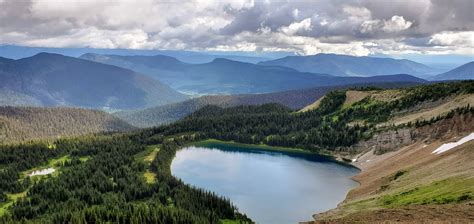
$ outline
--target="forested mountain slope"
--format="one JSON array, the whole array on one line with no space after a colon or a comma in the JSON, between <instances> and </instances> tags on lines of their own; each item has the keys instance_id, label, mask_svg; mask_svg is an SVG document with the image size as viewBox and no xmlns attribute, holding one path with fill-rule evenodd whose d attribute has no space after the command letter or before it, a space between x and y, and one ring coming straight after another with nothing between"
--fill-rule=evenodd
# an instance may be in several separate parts
<instances>
[{"instance_id":1,"label":"forested mountain slope","mask_svg":"<svg viewBox=\"0 0 474 224\"><path fill-rule=\"evenodd\" d=\"M462 94L449 94L448 92L446 97L439 97L413 106L399 111L393 111L387 121L379 124L379 126L402 125L408 123L413 123L418 121L427 120L446 114L457 108L472 105L474 105L474 94L472 93L466 92ZM348 90L345 94L345 100L341 107L344 108L348 108L354 105L360 104L365 102L376 103L384 102L385 103L392 103L400 99L405 95L414 90L398 89L391 89L383 90L377 89L371 90L367 88L364 90ZM320 106L323 99L319 99L313 103L308 105L298 112L303 112L316 109ZM421 86L413 89L420 89L420 94L424 89ZM433 91L428 89L425 91ZM438 91L444 92L442 89Z\"/></svg>"},{"instance_id":2,"label":"forested mountain slope","mask_svg":"<svg viewBox=\"0 0 474 224\"><path fill-rule=\"evenodd\" d=\"M26 105L30 102L34 105L57 106L57 105L66 106L96 108L127 109L135 109L177 102L187 97L173 90L160 82L148 77L126 69L56 54L41 53L32 57L15 60L0 58L0 91L10 93L3 94L0 101L6 105Z\"/></svg>"},{"instance_id":3,"label":"forested mountain slope","mask_svg":"<svg viewBox=\"0 0 474 224\"><path fill-rule=\"evenodd\" d=\"M318 55L304 56L289 56L282 58L258 63L259 65L274 66L283 66L296 69L302 72L323 73L341 76L370 76L379 75L402 74L410 74L418 77L425 78L429 77L438 73L438 70L419 63L408 60L400 60L389 58L367 57L360 57L344 55L328 54L316 54Z\"/></svg>"},{"instance_id":4,"label":"forested mountain slope","mask_svg":"<svg viewBox=\"0 0 474 224\"><path fill-rule=\"evenodd\" d=\"M200 131L208 137L229 140L235 140L240 142L304 148L311 150L346 150L344 147L353 145L361 140L365 139L383 128L390 128L394 126L389 122L398 116L408 113L414 113L413 108L419 108L432 102L438 102L449 97L474 94L474 82L468 81L450 83L441 83L411 87L399 89L398 97L366 97L347 106L343 106L346 99L346 90L340 90L331 92L326 95L317 109L301 113L291 113L291 109L277 104L271 104L259 106L241 106L233 108L221 108L214 106L208 106L173 124L155 128L169 134L174 133ZM425 125L447 116L451 116L455 113L472 113L472 106L468 104L459 104L457 108L428 118L400 124L396 127Z\"/></svg>"},{"instance_id":5,"label":"forested mountain slope","mask_svg":"<svg viewBox=\"0 0 474 224\"><path fill-rule=\"evenodd\" d=\"M314 73L300 72L292 68L277 66L264 66L228 60L220 58L208 63L198 64L187 64L166 56L131 56L99 55L87 54L80 57L85 59L119 66L135 70L141 73L146 74L164 83L181 92L194 95L235 94L268 93L314 87L363 83L396 82L424 82L426 81L409 75L392 75L397 73L392 73L386 76L358 77L338 77L326 74L318 74Z\"/></svg>"},{"instance_id":6,"label":"forested mountain slope","mask_svg":"<svg viewBox=\"0 0 474 224\"><path fill-rule=\"evenodd\" d=\"M53 139L70 136L77 136L86 134L108 132L120 132L133 130L135 128L120 119L104 112L86 109L70 108L50 108L28 107L16 107L4 106L0 108L0 144L39 139Z\"/></svg>"},{"instance_id":7,"label":"forested mountain slope","mask_svg":"<svg viewBox=\"0 0 474 224\"><path fill-rule=\"evenodd\" d=\"M317 87L305 89L280 92L263 94L224 95L220 96L204 96L177 103L149 108L141 110L119 112L114 114L120 118L137 127L151 127L170 123L178 120L207 105L215 105L221 107L230 107L242 105L259 105L267 103L277 103L288 107L292 109L299 109L316 100L327 93L333 90L348 88L352 87L373 86L384 88L394 88L415 85L419 83L403 82L392 82L390 83L371 83L336 86Z\"/></svg>"},{"instance_id":8,"label":"forested mountain slope","mask_svg":"<svg viewBox=\"0 0 474 224\"><path fill-rule=\"evenodd\" d=\"M250 220L236 210L230 201L213 193L187 185L171 175L170 166L176 150L185 144L188 138L155 138L147 132L132 134L99 135L76 138L63 138L50 143L34 142L15 145L0 145L0 202L0 223L7 223L137 223L179 223L216 224L224 222L251 224ZM35 170L39 170L47 168L53 171L52 175L34 176L29 175ZM152 150L160 150L149 162L144 160ZM144 176L145 171L153 173L155 178L148 182ZM160 144L150 146L147 144Z\"/></svg>"}]
</instances>

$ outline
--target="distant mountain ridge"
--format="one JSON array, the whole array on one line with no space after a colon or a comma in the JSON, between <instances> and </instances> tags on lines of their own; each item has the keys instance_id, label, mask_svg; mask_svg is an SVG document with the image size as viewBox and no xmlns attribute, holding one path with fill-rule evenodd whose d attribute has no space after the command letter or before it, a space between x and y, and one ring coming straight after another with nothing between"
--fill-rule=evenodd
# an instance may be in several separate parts
<instances>
[{"instance_id":1,"label":"distant mountain ridge","mask_svg":"<svg viewBox=\"0 0 474 224\"><path fill-rule=\"evenodd\" d=\"M98 62L110 64L134 70L159 80L164 83L181 92L193 95L215 95L269 93L321 86L342 85L360 83L372 83L392 81L395 82L425 82L425 80L408 75L391 75L380 77L340 77L327 74L319 74L304 72L300 72L295 69L281 66L265 66L248 63L239 62L220 58L216 59L211 62L202 64L192 64L181 62L165 56L123 56L105 55L85 54L81 58Z\"/></svg>"},{"instance_id":2,"label":"distant mountain ridge","mask_svg":"<svg viewBox=\"0 0 474 224\"><path fill-rule=\"evenodd\" d=\"M467 63L451 70L447 72L437 75L433 77L433 80L473 80L474 78L474 61Z\"/></svg>"},{"instance_id":3,"label":"distant mountain ridge","mask_svg":"<svg viewBox=\"0 0 474 224\"><path fill-rule=\"evenodd\" d=\"M271 53L260 56L247 53L247 54L232 52L201 52L181 50L150 50L128 49L109 49L87 48L61 48L39 47L33 47L10 45L0 45L0 57L3 57L15 59L19 59L33 56L39 53L44 52L63 55L73 57L78 57L87 53L120 55L124 56L129 55L144 55L149 56L158 55L164 55L176 58L187 63L207 63L217 58L225 58L233 60L251 63L255 63L272 59L279 55L287 55L290 53Z\"/></svg>"},{"instance_id":4,"label":"distant mountain ridge","mask_svg":"<svg viewBox=\"0 0 474 224\"><path fill-rule=\"evenodd\" d=\"M1 99L2 105L25 105L68 106L94 108L129 109L136 109L176 102L186 99L186 97L158 81L136 72L118 67L56 54L41 53L32 57L15 60L0 58L0 91L9 93L9 99ZM28 99L35 103L23 103ZM8 94L1 94L2 98Z\"/></svg>"},{"instance_id":5,"label":"distant mountain ridge","mask_svg":"<svg viewBox=\"0 0 474 224\"><path fill-rule=\"evenodd\" d=\"M176 78L176 72L183 72L187 67L192 66L192 64L183 62L173 57L163 55L147 56L131 56L109 55L102 55L89 53L82 55L79 58L87 60L116 66L128 69L142 73L169 85L173 83L167 80Z\"/></svg>"},{"instance_id":6,"label":"distant mountain ridge","mask_svg":"<svg viewBox=\"0 0 474 224\"><path fill-rule=\"evenodd\" d=\"M408 74L423 78L429 77L431 75L437 74L439 70L427 66L419 63L404 59L383 58L373 57L359 57L346 55L328 54L315 54L317 55L305 56L289 56L282 58L258 63L259 65L272 66L283 66L296 69L302 72L323 73L341 76L361 76L365 77L370 76L400 74Z\"/></svg>"}]
</instances>

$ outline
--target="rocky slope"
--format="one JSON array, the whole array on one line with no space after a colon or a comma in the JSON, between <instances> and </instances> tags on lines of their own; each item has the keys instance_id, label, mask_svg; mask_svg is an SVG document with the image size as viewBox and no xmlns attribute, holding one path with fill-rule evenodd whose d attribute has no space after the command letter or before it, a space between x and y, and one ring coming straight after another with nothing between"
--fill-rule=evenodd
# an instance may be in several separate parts
<instances>
[{"instance_id":1,"label":"rocky slope","mask_svg":"<svg viewBox=\"0 0 474 224\"><path fill-rule=\"evenodd\" d=\"M473 96L468 94L422 103L416 106L402 114L396 114L387 122L378 127L379 131L369 139L362 141L348 149L340 149L340 154L348 159L352 159L352 164L360 168L362 172L352 178L360 183L360 186L350 191L345 200L335 209L314 216L316 220L309 223L378 223L382 222L411 223L470 223L474 221L474 155L474 141L472 140L439 154L433 152L445 143L455 142L474 132L474 112L458 113L451 109L439 110L440 106L453 102L457 102L457 107L469 107L471 100L455 101L460 98L472 100ZM393 120L399 120L399 116L407 116L433 110L429 117L418 116L415 120L408 120L395 126ZM377 97L388 100L381 91L372 91L369 97ZM343 152L359 152L359 154L348 154ZM410 121L419 125L406 125Z\"/></svg>"},{"instance_id":2,"label":"rocky slope","mask_svg":"<svg viewBox=\"0 0 474 224\"><path fill-rule=\"evenodd\" d=\"M337 208L324 213L315 215L316 223L337 223L352 222L371 223L387 222L408 223L471 223L474 219L474 165L472 161L474 157L474 141L470 141L440 154L432 153L444 143L456 141L470 133L474 133L474 124L472 116L454 118L465 123L464 127L453 125L460 130L449 129L439 138L428 138L419 140L393 151L380 155L376 155L373 149L359 156L353 164L360 168L362 172L352 178L360 183L360 186L350 191L345 200ZM437 123L416 131L420 131L429 137L430 128L437 127ZM451 119L446 122L456 122Z\"/></svg>"}]
</instances>

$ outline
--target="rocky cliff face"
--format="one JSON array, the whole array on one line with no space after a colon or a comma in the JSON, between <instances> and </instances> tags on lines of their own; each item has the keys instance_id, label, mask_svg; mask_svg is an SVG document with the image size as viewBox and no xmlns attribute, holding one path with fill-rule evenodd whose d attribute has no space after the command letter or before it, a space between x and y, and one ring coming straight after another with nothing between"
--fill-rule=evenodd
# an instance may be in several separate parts
<instances>
[{"instance_id":1,"label":"rocky cliff face","mask_svg":"<svg viewBox=\"0 0 474 224\"><path fill-rule=\"evenodd\" d=\"M369 140L360 142L353 147L357 151L373 150L377 154L381 154L385 152L394 150L407 145L413 144L417 138L415 129L405 128L395 130L390 130L386 131L376 134Z\"/></svg>"},{"instance_id":2,"label":"rocky cliff face","mask_svg":"<svg viewBox=\"0 0 474 224\"><path fill-rule=\"evenodd\" d=\"M393 151L412 144L418 141L424 141L425 143L429 143L435 140L441 140L451 138L463 134L469 133L474 131L474 116L471 112L466 114L456 115L451 118L441 120L432 124L416 128L413 127L409 128L408 127L395 130L389 130L380 132L374 135L370 140L362 141L350 148L349 151L358 152L356 153L368 151L373 149L375 154L382 154L386 152Z\"/></svg>"}]
</instances>

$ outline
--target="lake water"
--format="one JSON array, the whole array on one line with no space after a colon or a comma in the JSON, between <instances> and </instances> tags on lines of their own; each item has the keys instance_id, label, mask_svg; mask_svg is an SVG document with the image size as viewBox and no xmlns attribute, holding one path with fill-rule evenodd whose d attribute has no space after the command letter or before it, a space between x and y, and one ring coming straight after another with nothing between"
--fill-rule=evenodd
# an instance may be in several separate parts
<instances>
[{"instance_id":1,"label":"lake water","mask_svg":"<svg viewBox=\"0 0 474 224\"><path fill-rule=\"evenodd\" d=\"M358 173L358 169L348 166L339 164L325 157L312 154L301 153L271 152L225 145L213 145L205 147L188 147L178 151L171 165L172 174L186 183L208 190L216 192L220 195L228 198L244 213L258 223L266 224L293 223L312 220L313 214L335 208L337 204L343 201L348 191L359 184L349 178Z\"/></svg>"}]
</instances>

